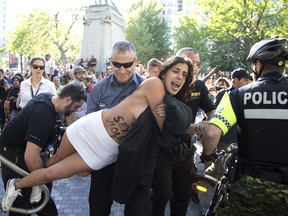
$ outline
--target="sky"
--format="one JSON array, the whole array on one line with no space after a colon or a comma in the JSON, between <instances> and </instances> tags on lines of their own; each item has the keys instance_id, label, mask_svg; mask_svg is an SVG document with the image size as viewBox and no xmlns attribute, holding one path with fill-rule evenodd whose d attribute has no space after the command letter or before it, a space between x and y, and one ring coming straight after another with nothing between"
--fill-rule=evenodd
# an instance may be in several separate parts
<instances>
[{"instance_id":1,"label":"sky","mask_svg":"<svg viewBox=\"0 0 288 216\"><path fill-rule=\"evenodd\" d=\"M73 7L77 7L93 5L95 4L95 0L6 0L8 15L11 20L12 24L11 23L11 28L15 25L17 25L17 18L20 12L21 13L28 13L32 11L36 8L42 8L52 12L55 11L59 11L59 8L63 8L67 7L71 8ZM118 8L120 12L127 10L132 3L138 1L136 0L113 0L113 1ZM105 3L105 0L102 0L102 4ZM101 0L97 0L98 3ZM107 1L110 2L110 0Z\"/></svg>"},{"instance_id":2,"label":"sky","mask_svg":"<svg viewBox=\"0 0 288 216\"><path fill-rule=\"evenodd\" d=\"M52 11L55 10L59 9L59 7L63 7L70 6L70 7L75 6L87 6L95 4L95 0L10 0L6 0L7 4L13 7L13 14L16 14L20 12L24 13L27 12L32 11L35 7L45 8ZM126 9L131 5L131 3L135 2L137 0L113 0L113 1L118 8L119 10ZM105 0L102 0L102 3L105 3ZM101 0L96 0L98 2ZM110 0L107 1L110 2Z\"/></svg>"}]
</instances>

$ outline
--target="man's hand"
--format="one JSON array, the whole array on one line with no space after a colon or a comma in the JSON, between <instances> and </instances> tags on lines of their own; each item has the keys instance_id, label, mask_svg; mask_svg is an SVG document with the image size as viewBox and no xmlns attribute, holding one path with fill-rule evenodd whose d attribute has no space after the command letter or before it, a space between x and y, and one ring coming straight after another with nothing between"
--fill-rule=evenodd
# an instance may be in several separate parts
<instances>
[{"instance_id":1,"label":"man's hand","mask_svg":"<svg viewBox=\"0 0 288 216\"><path fill-rule=\"evenodd\" d=\"M164 118L166 117L166 111L165 113L166 104L163 103L163 104L158 105L155 110L155 111L159 117Z\"/></svg>"}]
</instances>

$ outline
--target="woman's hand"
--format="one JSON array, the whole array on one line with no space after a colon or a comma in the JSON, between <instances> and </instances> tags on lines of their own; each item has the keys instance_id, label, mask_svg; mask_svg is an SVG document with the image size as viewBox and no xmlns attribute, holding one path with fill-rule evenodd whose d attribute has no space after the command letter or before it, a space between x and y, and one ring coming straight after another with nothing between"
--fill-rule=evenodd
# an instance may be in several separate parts
<instances>
[{"instance_id":1,"label":"woman's hand","mask_svg":"<svg viewBox=\"0 0 288 216\"><path fill-rule=\"evenodd\" d=\"M199 134L203 134L205 129L209 124L209 122L207 121L202 121L198 123L198 126Z\"/></svg>"}]
</instances>

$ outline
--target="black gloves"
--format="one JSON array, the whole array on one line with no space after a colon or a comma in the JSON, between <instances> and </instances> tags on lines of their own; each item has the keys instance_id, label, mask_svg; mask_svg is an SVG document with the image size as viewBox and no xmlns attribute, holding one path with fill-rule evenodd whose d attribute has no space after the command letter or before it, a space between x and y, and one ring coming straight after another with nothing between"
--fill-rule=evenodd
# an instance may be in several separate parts
<instances>
[{"instance_id":1,"label":"black gloves","mask_svg":"<svg viewBox=\"0 0 288 216\"><path fill-rule=\"evenodd\" d=\"M214 152L216 151L212 152L210 155L206 155L202 153L200 156L200 159L201 163L206 163L214 160L218 158L218 155Z\"/></svg>"}]
</instances>

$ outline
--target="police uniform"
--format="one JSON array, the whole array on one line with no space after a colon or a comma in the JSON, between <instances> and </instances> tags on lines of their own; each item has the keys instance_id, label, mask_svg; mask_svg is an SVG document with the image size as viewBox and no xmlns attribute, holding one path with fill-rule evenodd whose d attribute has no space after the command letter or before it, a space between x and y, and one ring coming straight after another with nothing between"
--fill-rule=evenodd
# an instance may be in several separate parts
<instances>
[{"instance_id":1,"label":"police uniform","mask_svg":"<svg viewBox=\"0 0 288 216\"><path fill-rule=\"evenodd\" d=\"M288 83L283 75L278 72L263 74L256 82L230 92L230 96L226 93L218 106L214 117L210 122L222 130L223 136L237 122L240 129L238 144L238 157L237 180L232 186L227 205L216 214L219 215L288 215L288 156L287 158L288 146L287 144L288 136L287 130L288 126Z\"/></svg>"}]
</instances>

